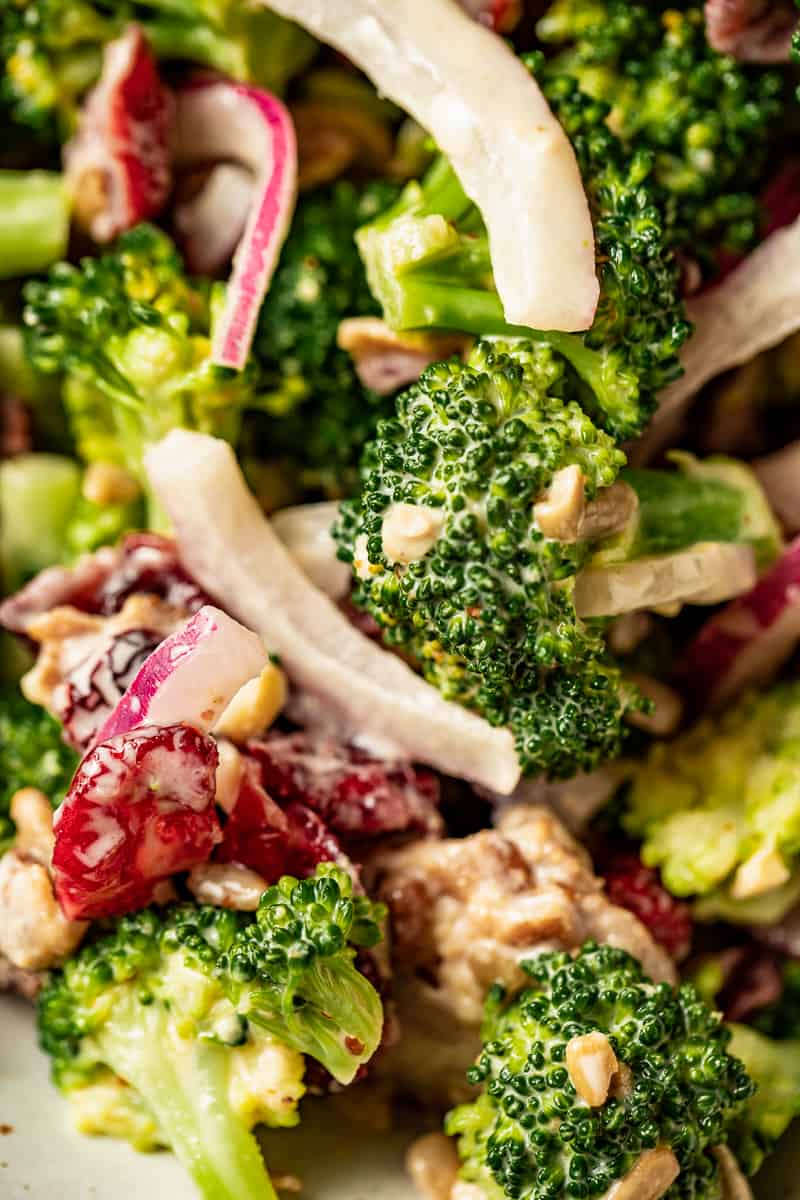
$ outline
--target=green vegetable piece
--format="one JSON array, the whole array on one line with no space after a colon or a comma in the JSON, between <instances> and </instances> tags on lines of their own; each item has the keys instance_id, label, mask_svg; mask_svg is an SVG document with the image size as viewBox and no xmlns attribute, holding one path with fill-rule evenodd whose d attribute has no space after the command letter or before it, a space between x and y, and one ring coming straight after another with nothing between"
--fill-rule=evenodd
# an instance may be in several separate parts
<instances>
[{"instance_id":1,"label":"green vegetable piece","mask_svg":"<svg viewBox=\"0 0 800 1200\"><path fill-rule=\"evenodd\" d=\"M588 942L573 959L568 953L547 951L522 964L531 984L512 1000L498 986L489 994L482 1037L483 1049L467 1079L482 1090L476 1100L452 1111L446 1119L446 1132L458 1137L462 1179L475 1184L492 1200L547 1200L601 1197L634 1166L641 1154L657 1145L672 1149L681 1172L669 1196L719 1200L720 1182L711 1147L726 1140L728 1130L755 1090L741 1062L729 1050L730 1034L689 983L677 989L648 980L637 961L621 950ZM598 1031L607 1037L618 1059L630 1070L630 1086L624 1093L612 1092L603 1103L592 1108L577 1094L565 1062L570 1039Z\"/></svg>"},{"instance_id":2,"label":"green vegetable piece","mask_svg":"<svg viewBox=\"0 0 800 1200\"><path fill-rule=\"evenodd\" d=\"M24 787L36 787L46 795L55 809L60 804L68 788L78 762L78 755L62 741L60 726L45 710L24 699L16 685L6 685L0 691L0 852L8 848L14 834L14 825L10 815L10 802L15 792Z\"/></svg>"},{"instance_id":3,"label":"green vegetable piece","mask_svg":"<svg viewBox=\"0 0 800 1200\"><path fill-rule=\"evenodd\" d=\"M63 560L65 540L70 519L80 494L81 470L73 459L49 454L25 454L3 461L0 465L0 560L5 588L9 591L15 590L29 578L45 567Z\"/></svg>"},{"instance_id":4,"label":"green vegetable piece","mask_svg":"<svg viewBox=\"0 0 800 1200\"><path fill-rule=\"evenodd\" d=\"M19 172L0 169L0 280L41 272L66 253L69 230L70 199L63 175L42 171Z\"/></svg>"},{"instance_id":5,"label":"green vegetable piece","mask_svg":"<svg viewBox=\"0 0 800 1200\"><path fill-rule=\"evenodd\" d=\"M757 1087L756 1095L749 1100L743 1115L735 1121L730 1131L730 1146L748 1176L756 1173L792 1120L800 1114L800 1040L773 1040L744 1025L733 1023L730 1051L741 1059Z\"/></svg>"}]
</instances>

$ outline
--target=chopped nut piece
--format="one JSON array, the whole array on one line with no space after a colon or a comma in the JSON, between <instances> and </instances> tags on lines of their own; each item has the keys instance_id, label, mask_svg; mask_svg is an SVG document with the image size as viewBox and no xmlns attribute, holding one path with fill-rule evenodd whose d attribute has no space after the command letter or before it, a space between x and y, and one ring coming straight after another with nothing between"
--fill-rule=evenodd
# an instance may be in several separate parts
<instances>
[{"instance_id":1,"label":"chopped nut piece","mask_svg":"<svg viewBox=\"0 0 800 1200\"><path fill-rule=\"evenodd\" d=\"M633 653L638 647L650 634L655 626L651 615L645 612L638 611L623 614L614 619L609 627L608 638L610 648L615 654L624 655Z\"/></svg>"},{"instance_id":2,"label":"chopped nut piece","mask_svg":"<svg viewBox=\"0 0 800 1200\"><path fill-rule=\"evenodd\" d=\"M606 1194L604 1200L658 1200L668 1190L679 1174L680 1170L678 1161L671 1149L662 1146L644 1152L629 1173L622 1179L616 1182Z\"/></svg>"},{"instance_id":3,"label":"chopped nut piece","mask_svg":"<svg viewBox=\"0 0 800 1200\"><path fill-rule=\"evenodd\" d=\"M271 725L285 705L288 694L288 686L285 674L277 664L269 663L258 676L244 684L234 696L220 717L214 729L215 735L227 737L238 744L261 733Z\"/></svg>"},{"instance_id":4,"label":"chopped nut piece","mask_svg":"<svg viewBox=\"0 0 800 1200\"><path fill-rule=\"evenodd\" d=\"M416 380L428 365L465 352L472 343L472 339L462 334L438 334L392 330L384 321L376 317L352 317L342 321L338 327L337 344L352 356L357 374L363 385L381 394L389 394Z\"/></svg>"},{"instance_id":5,"label":"chopped nut piece","mask_svg":"<svg viewBox=\"0 0 800 1200\"><path fill-rule=\"evenodd\" d=\"M140 495L141 489L135 478L122 467L112 463L96 462L88 466L84 475L82 486L82 493L85 499L92 503L102 506L131 503Z\"/></svg>"},{"instance_id":6,"label":"chopped nut piece","mask_svg":"<svg viewBox=\"0 0 800 1200\"><path fill-rule=\"evenodd\" d=\"M766 893L786 883L790 876L790 872L782 856L776 849L769 847L762 847L743 863L738 869L730 889L732 897L737 900L743 900Z\"/></svg>"},{"instance_id":7,"label":"chopped nut piece","mask_svg":"<svg viewBox=\"0 0 800 1200\"><path fill-rule=\"evenodd\" d=\"M609 1096L616 1099L623 1100L627 1098L633 1089L634 1077L630 1068L625 1063L620 1063L617 1070L612 1077L609 1089Z\"/></svg>"},{"instance_id":8,"label":"chopped nut piece","mask_svg":"<svg viewBox=\"0 0 800 1200\"><path fill-rule=\"evenodd\" d=\"M425 1200L449 1200L456 1179L459 1166L459 1159L454 1141L438 1131L417 1138L408 1149L405 1161L406 1169L416 1189Z\"/></svg>"},{"instance_id":9,"label":"chopped nut piece","mask_svg":"<svg viewBox=\"0 0 800 1200\"><path fill-rule=\"evenodd\" d=\"M10 801L10 814L16 826L15 848L21 856L34 859L47 867L50 863L54 841L53 828L53 811L45 794L32 786L17 790Z\"/></svg>"},{"instance_id":10,"label":"chopped nut piece","mask_svg":"<svg viewBox=\"0 0 800 1200\"><path fill-rule=\"evenodd\" d=\"M11 850L0 861L0 951L14 966L27 970L40 970L54 966L75 950L87 927L87 922L66 920L55 899L50 878L44 866Z\"/></svg>"},{"instance_id":11,"label":"chopped nut piece","mask_svg":"<svg viewBox=\"0 0 800 1200\"><path fill-rule=\"evenodd\" d=\"M681 722L683 714L683 702L678 692L674 689L651 676L632 672L628 677L655 706L651 713L637 712L630 712L627 716L628 723L656 737L668 737L676 731Z\"/></svg>"},{"instance_id":12,"label":"chopped nut piece","mask_svg":"<svg viewBox=\"0 0 800 1200\"><path fill-rule=\"evenodd\" d=\"M608 1097L611 1080L619 1068L618 1060L605 1034L596 1031L585 1035L573 1037L567 1045L566 1052L566 1063L568 1074L578 1094L592 1107L600 1107Z\"/></svg>"},{"instance_id":13,"label":"chopped nut piece","mask_svg":"<svg viewBox=\"0 0 800 1200\"><path fill-rule=\"evenodd\" d=\"M594 500L587 505L578 530L578 539L588 541L607 537L624 529L638 510L639 502L637 494L628 484L620 479L609 487L601 489Z\"/></svg>"},{"instance_id":14,"label":"chopped nut piece","mask_svg":"<svg viewBox=\"0 0 800 1200\"><path fill-rule=\"evenodd\" d=\"M712 1148L711 1152L719 1164L719 1172L722 1185L722 1200L753 1200L753 1193L734 1155L727 1145L721 1144Z\"/></svg>"},{"instance_id":15,"label":"chopped nut piece","mask_svg":"<svg viewBox=\"0 0 800 1200\"><path fill-rule=\"evenodd\" d=\"M215 801L225 812L230 813L235 805L239 792L243 768L243 758L232 742L221 738L218 743L219 760L216 773L216 784Z\"/></svg>"},{"instance_id":16,"label":"chopped nut piece","mask_svg":"<svg viewBox=\"0 0 800 1200\"><path fill-rule=\"evenodd\" d=\"M540 531L545 537L569 543L577 541L585 510L585 478L579 467L573 464L556 472L544 497L535 504L533 510L534 519Z\"/></svg>"},{"instance_id":17,"label":"chopped nut piece","mask_svg":"<svg viewBox=\"0 0 800 1200\"><path fill-rule=\"evenodd\" d=\"M193 868L188 877L187 884L191 892L199 902L238 911L256 911L260 898L267 886L266 881L259 874L237 863L205 863Z\"/></svg>"},{"instance_id":18,"label":"chopped nut piece","mask_svg":"<svg viewBox=\"0 0 800 1200\"><path fill-rule=\"evenodd\" d=\"M390 561L408 563L423 558L433 546L441 533L444 517L442 511L434 508L404 503L395 503L390 506L383 520L382 530L383 548L385 555Z\"/></svg>"}]
</instances>

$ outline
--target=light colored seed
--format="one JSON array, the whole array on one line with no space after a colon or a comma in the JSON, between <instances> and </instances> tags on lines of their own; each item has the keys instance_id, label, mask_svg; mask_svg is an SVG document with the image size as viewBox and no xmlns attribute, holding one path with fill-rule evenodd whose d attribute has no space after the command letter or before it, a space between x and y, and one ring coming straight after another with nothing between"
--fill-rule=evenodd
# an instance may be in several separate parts
<instances>
[{"instance_id":1,"label":"light colored seed","mask_svg":"<svg viewBox=\"0 0 800 1200\"><path fill-rule=\"evenodd\" d=\"M610 536L623 530L635 516L639 505L638 496L628 484L618 479L614 484L599 491L594 499L587 505L578 529L578 538L585 541L594 540Z\"/></svg>"},{"instance_id":2,"label":"light colored seed","mask_svg":"<svg viewBox=\"0 0 800 1200\"><path fill-rule=\"evenodd\" d=\"M285 705L288 694L288 684L285 674L277 664L269 663L258 676L244 684L232 699L220 717L214 729L215 734L228 738L237 744L261 733L271 725Z\"/></svg>"},{"instance_id":3,"label":"light colored seed","mask_svg":"<svg viewBox=\"0 0 800 1200\"><path fill-rule=\"evenodd\" d=\"M131 503L141 494L140 486L134 477L122 467L114 463L96 462L88 466L83 477L82 492L84 498L90 502L102 506Z\"/></svg>"},{"instance_id":4,"label":"light colored seed","mask_svg":"<svg viewBox=\"0 0 800 1200\"><path fill-rule=\"evenodd\" d=\"M575 542L578 538L578 533L585 511L585 478L579 467L573 464L556 472L545 495L535 503L533 510L534 519L540 531L545 537L568 543Z\"/></svg>"},{"instance_id":5,"label":"light colored seed","mask_svg":"<svg viewBox=\"0 0 800 1200\"><path fill-rule=\"evenodd\" d=\"M423 558L435 544L443 528L444 516L441 510L429 507L404 503L393 503L384 516L382 527L382 539L384 553L389 560L406 564Z\"/></svg>"},{"instance_id":6,"label":"light colored seed","mask_svg":"<svg viewBox=\"0 0 800 1200\"><path fill-rule=\"evenodd\" d=\"M624 1063L620 1063L617 1070L612 1077L609 1089L609 1096L616 1099L623 1100L627 1098L632 1092L634 1084L634 1078L633 1073L629 1067Z\"/></svg>"},{"instance_id":7,"label":"light colored seed","mask_svg":"<svg viewBox=\"0 0 800 1200\"><path fill-rule=\"evenodd\" d=\"M225 739L219 739L218 744L219 759L216 774L216 780L215 801L225 812L230 813L235 805L239 793L243 769L243 758L233 743Z\"/></svg>"},{"instance_id":8,"label":"light colored seed","mask_svg":"<svg viewBox=\"0 0 800 1200\"><path fill-rule=\"evenodd\" d=\"M608 1097L611 1081L618 1069L619 1063L607 1037L598 1030L589 1034L573 1037L567 1045L566 1054L566 1063L568 1074L578 1094L592 1107L602 1106Z\"/></svg>"},{"instance_id":9,"label":"light colored seed","mask_svg":"<svg viewBox=\"0 0 800 1200\"><path fill-rule=\"evenodd\" d=\"M267 886L266 881L257 873L237 863L206 863L194 867L188 876L187 885L198 902L239 911L256 911L260 898Z\"/></svg>"},{"instance_id":10,"label":"light colored seed","mask_svg":"<svg viewBox=\"0 0 800 1200\"><path fill-rule=\"evenodd\" d=\"M761 895L783 885L790 877L790 872L781 854L773 847L762 847L741 864L737 871L730 889L732 898L742 900Z\"/></svg>"},{"instance_id":11,"label":"light colored seed","mask_svg":"<svg viewBox=\"0 0 800 1200\"><path fill-rule=\"evenodd\" d=\"M644 1152L630 1171L613 1185L605 1195L604 1200L659 1200L671 1186L680 1173L679 1162L670 1148L662 1146Z\"/></svg>"},{"instance_id":12,"label":"light colored seed","mask_svg":"<svg viewBox=\"0 0 800 1200\"><path fill-rule=\"evenodd\" d=\"M409 1148L406 1154L406 1169L415 1187L424 1200L450 1200L459 1167L458 1155L454 1141L439 1132L433 1132L416 1139Z\"/></svg>"}]
</instances>

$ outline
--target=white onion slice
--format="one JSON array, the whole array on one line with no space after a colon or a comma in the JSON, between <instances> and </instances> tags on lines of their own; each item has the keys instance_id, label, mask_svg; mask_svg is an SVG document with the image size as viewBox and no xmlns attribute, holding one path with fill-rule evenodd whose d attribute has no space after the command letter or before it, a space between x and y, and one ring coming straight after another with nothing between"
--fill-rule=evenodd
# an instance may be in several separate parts
<instances>
[{"instance_id":1,"label":"white onion slice","mask_svg":"<svg viewBox=\"0 0 800 1200\"><path fill-rule=\"evenodd\" d=\"M582 618L615 616L628 612L683 603L707 605L720 602L748 591L756 582L756 567L752 547L733 543L710 543L701 543L676 553L651 556L607 567L588 567L577 576L574 596L577 611Z\"/></svg>"},{"instance_id":2,"label":"white onion slice","mask_svg":"<svg viewBox=\"0 0 800 1200\"><path fill-rule=\"evenodd\" d=\"M675 440L690 402L703 385L723 372L747 362L759 353L779 343L800 328L800 224L800 219L771 234L732 272L718 285L687 301L687 314L696 329L681 352L684 375L660 394L658 408L644 437L636 446L633 458L637 463L650 459L662 448Z\"/></svg>"},{"instance_id":3,"label":"white onion slice","mask_svg":"<svg viewBox=\"0 0 800 1200\"><path fill-rule=\"evenodd\" d=\"M291 220L297 184L297 151L293 125L287 109L277 98L260 89L211 78L191 85L176 92L175 135L175 161L182 166L221 161L237 162L251 169L254 177L254 201L235 255L223 310L214 323L211 359L219 365L241 370L246 363L260 307L276 265Z\"/></svg>"},{"instance_id":4,"label":"white onion slice","mask_svg":"<svg viewBox=\"0 0 800 1200\"><path fill-rule=\"evenodd\" d=\"M194 274L213 275L229 262L241 238L254 201L255 182L252 173L242 165L221 163L213 167L199 192L194 196L177 204L174 213L174 224L187 265Z\"/></svg>"},{"instance_id":5,"label":"white onion slice","mask_svg":"<svg viewBox=\"0 0 800 1200\"><path fill-rule=\"evenodd\" d=\"M541 330L581 331L591 326L599 293L594 261L594 237L589 209L572 146L529 72L499 36L469 18L454 0L268 0L269 6L337 48L366 72L381 93L397 103L428 131L451 162L467 194L478 205L488 229L494 276L508 322Z\"/></svg>"},{"instance_id":6,"label":"white onion slice","mask_svg":"<svg viewBox=\"0 0 800 1200\"><path fill-rule=\"evenodd\" d=\"M350 566L336 558L336 544L331 534L331 529L338 515L339 503L332 501L300 505L286 508L274 514L271 519L273 529L298 564L313 584L333 600L343 599L349 593L352 574Z\"/></svg>"},{"instance_id":7,"label":"white onion slice","mask_svg":"<svg viewBox=\"0 0 800 1200\"><path fill-rule=\"evenodd\" d=\"M163 726L184 723L204 733L210 731L229 702L241 686L260 673L268 661L268 655L259 637L215 607L205 605L173 634L168 637L150 654L94 739L96 744L144 725Z\"/></svg>"},{"instance_id":8,"label":"white onion slice","mask_svg":"<svg viewBox=\"0 0 800 1200\"><path fill-rule=\"evenodd\" d=\"M387 652L356 630L330 599L311 584L277 536L246 485L232 449L222 441L192 431L174 430L145 456L149 481L172 519L182 562L200 584L218 596L232 613L262 636L297 686L323 698L334 711L343 714L350 729L383 739L396 747L397 754L508 794L521 775L510 731L494 728L475 714L445 700L397 657Z\"/></svg>"}]
</instances>

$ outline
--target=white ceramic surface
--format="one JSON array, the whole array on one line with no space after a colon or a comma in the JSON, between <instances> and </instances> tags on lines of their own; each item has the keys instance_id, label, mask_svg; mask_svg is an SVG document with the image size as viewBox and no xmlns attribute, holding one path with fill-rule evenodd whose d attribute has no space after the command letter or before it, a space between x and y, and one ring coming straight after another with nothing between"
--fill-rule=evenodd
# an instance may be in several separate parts
<instances>
[{"instance_id":1,"label":"white ceramic surface","mask_svg":"<svg viewBox=\"0 0 800 1200\"><path fill-rule=\"evenodd\" d=\"M30 1009L22 1003L3 996L0 1000L0 1128L11 1126L11 1132L0 1134L0 1200L197 1200L195 1191L176 1162L167 1154L143 1155L116 1141L79 1137L68 1128L62 1102L48 1084L46 1062L37 1049ZM311 1102L307 1107L302 1127L266 1136L266 1156L273 1170L301 1174L305 1184L301 1200L417 1200L402 1171L403 1151L415 1133L412 1121L390 1134L371 1134L353 1126L336 1104ZM757 1200L800 1200L800 1122L758 1180Z\"/></svg>"}]
</instances>

